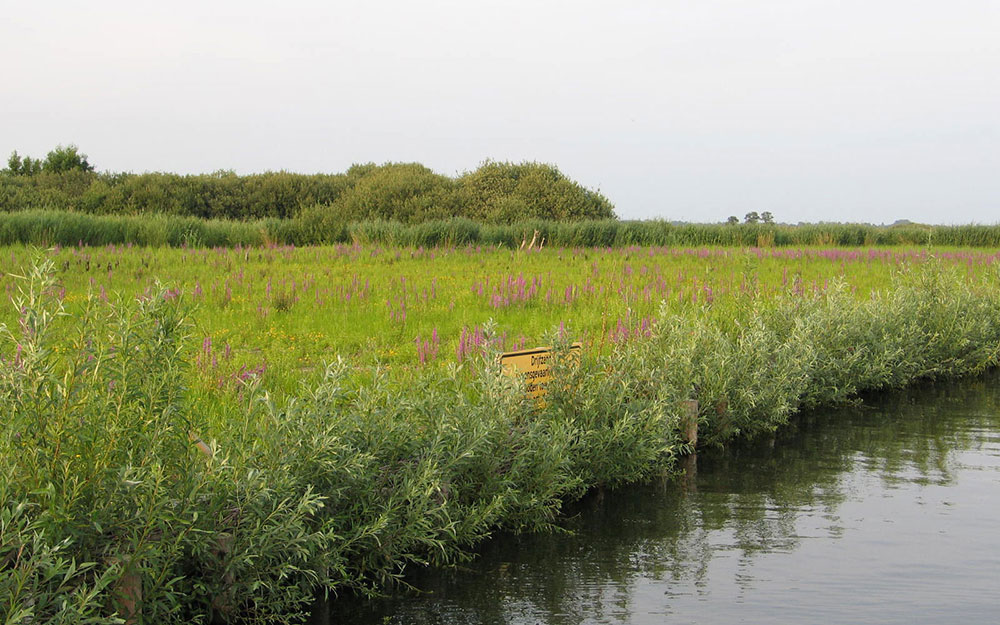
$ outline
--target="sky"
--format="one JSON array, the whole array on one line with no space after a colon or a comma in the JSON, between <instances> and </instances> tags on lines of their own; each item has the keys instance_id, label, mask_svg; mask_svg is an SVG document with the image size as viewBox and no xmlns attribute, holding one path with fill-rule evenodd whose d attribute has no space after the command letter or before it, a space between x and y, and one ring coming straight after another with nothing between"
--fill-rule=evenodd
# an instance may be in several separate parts
<instances>
[{"instance_id":1,"label":"sky","mask_svg":"<svg viewBox=\"0 0 1000 625\"><path fill-rule=\"evenodd\" d=\"M204 173L218 170L339 172L358 162L419 162L440 173L456 176L488 160L546 162L613 201L620 218L713 222L769 210L778 222L851 222L1000 223L1000 0L830 0L490 1L197 1L0 2L0 152L42 157L57 145L76 144L100 171Z\"/></svg>"}]
</instances>

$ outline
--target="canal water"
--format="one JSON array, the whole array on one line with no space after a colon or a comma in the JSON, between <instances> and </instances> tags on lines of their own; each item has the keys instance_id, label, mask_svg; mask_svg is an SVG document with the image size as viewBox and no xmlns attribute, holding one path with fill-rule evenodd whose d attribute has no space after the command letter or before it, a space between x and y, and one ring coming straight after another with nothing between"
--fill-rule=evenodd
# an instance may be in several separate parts
<instances>
[{"instance_id":1,"label":"canal water","mask_svg":"<svg viewBox=\"0 0 1000 625\"><path fill-rule=\"evenodd\" d=\"M398 590L380 600L336 600L328 605L328 623L452 624L841 623L1000 623L1000 375L993 373L981 378L865 398L861 406L802 415L774 436L700 454L684 476L589 495L569 510L565 533L498 537L482 546L475 561L454 568L418 572L407 579L417 590Z\"/></svg>"}]
</instances>

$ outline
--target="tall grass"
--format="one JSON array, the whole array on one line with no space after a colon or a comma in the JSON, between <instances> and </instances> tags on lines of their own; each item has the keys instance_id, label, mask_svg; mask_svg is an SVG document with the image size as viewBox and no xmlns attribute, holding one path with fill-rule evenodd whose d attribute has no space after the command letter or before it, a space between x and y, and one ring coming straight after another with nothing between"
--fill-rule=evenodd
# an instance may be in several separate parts
<instances>
[{"instance_id":1,"label":"tall grass","mask_svg":"<svg viewBox=\"0 0 1000 625\"><path fill-rule=\"evenodd\" d=\"M437 219L414 224L380 220L352 221L307 211L297 218L244 220L209 219L153 213L141 215L93 215L73 211L29 210L0 214L0 245L116 245L211 247L259 246L268 244L299 245L354 243L420 247L474 245L503 246L511 250L531 241L537 231L536 245L571 247L685 246L775 247L804 246L881 246L922 245L974 247L1000 247L1000 225L935 226L880 226L849 224L822 224L793 226L760 224L674 224L663 221L582 220L569 222L561 221L530 220L507 224L486 224L466 218Z\"/></svg>"}]
</instances>

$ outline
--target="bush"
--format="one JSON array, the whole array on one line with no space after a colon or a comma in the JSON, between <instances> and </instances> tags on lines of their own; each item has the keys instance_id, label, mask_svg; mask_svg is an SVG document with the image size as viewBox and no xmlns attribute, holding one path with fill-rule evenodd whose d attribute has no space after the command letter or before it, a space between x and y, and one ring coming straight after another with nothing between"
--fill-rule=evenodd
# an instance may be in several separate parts
<instances>
[{"instance_id":1,"label":"bush","mask_svg":"<svg viewBox=\"0 0 1000 625\"><path fill-rule=\"evenodd\" d=\"M160 214L231 220L290 219L324 205L339 223L379 220L418 223L460 216L485 221L506 223L527 218L563 219L614 218L612 207L606 198L571 181L552 166L529 163L518 165L489 163L457 180L434 172L418 163L398 163L354 165L346 173L305 175L277 171L239 177L229 170L195 176L166 173L94 173L81 155L67 153L54 160L53 166L25 169L20 161L0 174L0 210L9 212L40 209L77 211L98 215ZM71 165L74 155L86 164Z\"/></svg>"},{"instance_id":2,"label":"bush","mask_svg":"<svg viewBox=\"0 0 1000 625\"><path fill-rule=\"evenodd\" d=\"M461 213L462 209L457 203L453 188L454 184L448 177L437 174L419 164L390 163L377 167L373 167L357 179L353 187L341 195L331 207L342 219L356 221L379 219L400 221L406 223L444 218Z\"/></svg>"},{"instance_id":3,"label":"bush","mask_svg":"<svg viewBox=\"0 0 1000 625\"><path fill-rule=\"evenodd\" d=\"M487 161L476 170L463 175L457 181L462 204L466 216L491 223L510 223L533 218L551 220L601 219L614 219L613 206L602 194L586 189L565 177L554 165L527 162L519 164Z\"/></svg>"}]
</instances>

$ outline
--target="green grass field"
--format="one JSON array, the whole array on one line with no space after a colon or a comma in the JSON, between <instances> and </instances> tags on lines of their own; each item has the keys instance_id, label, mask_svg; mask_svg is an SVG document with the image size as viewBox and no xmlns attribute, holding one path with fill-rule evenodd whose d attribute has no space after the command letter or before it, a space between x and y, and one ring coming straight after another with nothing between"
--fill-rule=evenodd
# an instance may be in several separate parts
<instances>
[{"instance_id":1,"label":"green grass field","mask_svg":"<svg viewBox=\"0 0 1000 625\"><path fill-rule=\"evenodd\" d=\"M88 296L104 301L134 298L153 291L157 281L193 307L189 356L197 365L194 383L208 390L248 371L259 371L273 390L290 391L339 355L357 366L381 363L395 371L441 366L468 358L477 330L493 319L504 350L543 345L547 333L560 328L600 358L617 344L646 336L662 310L681 313L726 308L736 298L767 299L781 293L818 294L836 280L844 281L860 298L888 285L892 274L935 258L975 278L995 270L999 255L991 250L894 248L850 249L826 248L648 248L548 249L526 252L480 247L416 249L369 246L228 249L108 248L65 248L45 254L55 263L58 288L70 314L81 310ZM16 292L15 274L22 273L39 251L17 247L0 250L6 266L0 286L9 297ZM17 312L8 304L0 314L0 321L13 322Z\"/></svg>"}]
</instances>

